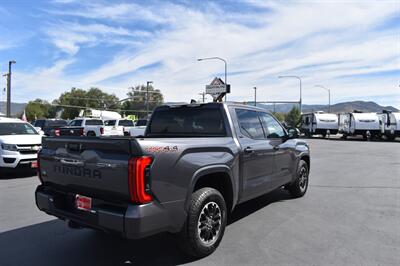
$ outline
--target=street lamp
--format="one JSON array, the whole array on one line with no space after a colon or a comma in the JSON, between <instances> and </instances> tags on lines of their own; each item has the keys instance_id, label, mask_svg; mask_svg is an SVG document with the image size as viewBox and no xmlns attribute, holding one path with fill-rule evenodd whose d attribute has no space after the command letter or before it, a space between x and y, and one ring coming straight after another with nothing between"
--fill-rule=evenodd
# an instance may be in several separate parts
<instances>
[{"instance_id":1,"label":"street lamp","mask_svg":"<svg viewBox=\"0 0 400 266\"><path fill-rule=\"evenodd\" d=\"M302 82L301 77L293 75L287 75L289 76L284 75L286 76L278 76L278 78L297 78L299 80L300 90L300 114L302 114Z\"/></svg>"},{"instance_id":2,"label":"street lamp","mask_svg":"<svg viewBox=\"0 0 400 266\"><path fill-rule=\"evenodd\" d=\"M331 112L331 108L330 93L330 89L327 88L321 85L316 85L313 87L317 87L322 88L328 92L329 109L329 113Z\"/></svg>"},{"instance_id":3,"label":"street lamp","mask_svg":"<svg viewBox=\"0 0 400 266\"><path fill-rule=\"evenodd\" d=\"M224 62L225 70L225 77L224 82L227 87L227 61L225 59L218 57L209 57L207 58L201 58L197 59L197 61L214 60L219 60ZM225 102L227 96L225 94Z\"/></svg>"},{"instance_id":4,"label":"street lamp","mask_svg":"<svg viewBox=\"0 0 400 266\"><path fill-rule=\"evenodd\" d=\"M16 63L16 61L14 60L10 60L9 63L9 71L7 77L7 106L6 113L7 117L11 117L11 65Z\"/></svg>"},{"instance_id":5,"label":"street lamp","mask_svg":"<svg viewBox=\"0 0 400 266\"><path fill-rule=\"evenodd\" d=\"M146 117L147 115L146 119L148 118L149 112L149 85L153 83L153 81L147 81L146 90Z\"/></svg>"}]
</instances>

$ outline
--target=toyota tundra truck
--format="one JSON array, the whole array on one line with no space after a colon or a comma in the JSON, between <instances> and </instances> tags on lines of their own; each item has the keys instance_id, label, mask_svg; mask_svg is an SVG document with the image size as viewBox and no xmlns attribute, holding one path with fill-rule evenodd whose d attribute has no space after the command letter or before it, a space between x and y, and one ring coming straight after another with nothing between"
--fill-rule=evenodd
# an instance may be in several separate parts
<instances>
[{"instance_id":1,"label":"toyota tundra truck","mask_svg":"<svg viewBox=\"0 0 400 266\"><path fill-rule=\"evenodd\" d=\"M186 253L196 257L205 257L217 248L223 236L229 213L239 204L281 187L285 189L294 197L302 197L307 191L310 166L310 154L307 142L297 139L296 130L287 130L272 115L263 109L232 103L208 103L202 104L168 105L157 107L152 114L143 137L134 138L129 136L111 137L72 137L65 136L44 138L39 156L39 177L41 182L35 193L37 206L40 210L66 221L74 228L85 227L97 229L131 239L141 238L161 232L168 232L176 235L178 244Z\"/></svg>"}]
</instances>

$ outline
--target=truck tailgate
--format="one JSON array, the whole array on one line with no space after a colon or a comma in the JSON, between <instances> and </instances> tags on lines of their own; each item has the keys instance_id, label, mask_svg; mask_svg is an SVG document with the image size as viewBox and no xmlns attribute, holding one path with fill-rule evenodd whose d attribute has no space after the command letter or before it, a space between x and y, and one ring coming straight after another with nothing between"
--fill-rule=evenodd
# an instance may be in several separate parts
<instances>
[{"instance_id":1,"label":"truck tailgate","mask_svg":"<svg viewBox=\"0 0 400 266\"><path fill-rule=\"evenodd\" d=\"M136 141L128 138L111 138L103 137L99 138L79 137L49 137L43 139L42 149L39 156L40 164L41 181L51 186L56 186L70 192L83 194L89 196L106 199L109 198L117 200L126 200L130 198L128 182L128 161L132 157L141 155L141 150Z\"/></svg>"}]
</instances>

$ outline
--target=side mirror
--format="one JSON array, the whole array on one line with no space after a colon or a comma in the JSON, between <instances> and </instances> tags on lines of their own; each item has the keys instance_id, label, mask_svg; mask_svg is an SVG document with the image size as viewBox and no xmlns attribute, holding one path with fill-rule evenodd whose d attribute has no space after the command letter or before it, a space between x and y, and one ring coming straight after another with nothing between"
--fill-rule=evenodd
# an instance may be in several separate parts
<instances>
[{"instance_id":1,"label":"side mirror","mask_svg":"<svg viewBox=\"0 0 400 266\"><path fill-rule=\"evenodd\" d=\"M288 131L288 136L290 139L297 138L300 136L300 132L298 128L289 128Z\"/></svg>"}]
</instances>

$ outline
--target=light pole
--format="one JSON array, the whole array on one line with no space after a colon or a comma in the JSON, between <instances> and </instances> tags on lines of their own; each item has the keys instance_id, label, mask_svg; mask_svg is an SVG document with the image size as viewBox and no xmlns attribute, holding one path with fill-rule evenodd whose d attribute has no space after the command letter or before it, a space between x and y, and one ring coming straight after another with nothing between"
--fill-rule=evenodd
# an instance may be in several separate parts
<instances>
[{"instance_id":1,"label":"light pole","mask_svg":"<svg viewBox=\"0 0 400 266\"><path fill-rule=\"evenodd\" d=\"M205 100L205 92L200 93L198 94L202 96L202 101L204 104Z\"/></svg>"},{"instance_id":2,"label":"light pole","mask_svg":"<svg viewBox=\"0 0 400 266\"><path fill-rule=\"evenodd\" d=\"M331 106L330 93L330 89L327 88L321 85L316 85L313 87L317 87L322 88L328 92L328 100L329 106L328 104L329 108L329 114L331 111Z\"/></svg>"},{"instance_id":3,"label":"light pole","mask_svg":"<svg viewBox=\"0 0 400 266\"><path fill-rule=\"evenodd\" d=\"M256 95L257 87L252 88L254 89L254 106L256 106L257 100Z\"/></svg>"},{"instance_id":4,"label":"light pole","mask_svg":"<svg viewBox=\"0 0 400 266\"><path fill-rule=\"evenodd\" d=\"M149 85L153 83L153 81L147 81L146 90L146 117L147 115L146 119L148 119L149 111Z\"/></svg>"},{"instance_id":5,"label":"light pole","mask_svg":"<svg viewBox=\"0 0 400 266\"><path fill-rule=\"evenodd\" d=\"M11 76L12 74L11 69L11 65L16 63L16 61L15 60L11 60L10 62L9 60L9 71L7 75L7 106L6 113L7 117L11 117Z\"/></svg>"},{"instance_id":6,"label":"light pole","mask_svg":"<svg viewBox=\"0 0 400 266\"><path fill-rule=\"evenodd\" d=\"M286 76L278 76L278 78L297 78L299 80L300 90L300 114L302 114L302 82L301 77L293 75L288 76L284 75Z\"/></svg>"},{"instance_id":7,"label":"light pole","mask_svg":"<svg viewBox=\"0 0 400 266\"><path fill-rule=\"evenodd\" d=\"M220 57L209 57L207 58L201 58L197 59L197 61L214 60L219 60L224 62L224 67L225 65L224 71L225 69L225 75L224 82L227 87L227 61L224 59ZM226 97L227 97L225 93L225 100L226 102Z\"/></svg>"}]
</instances>

